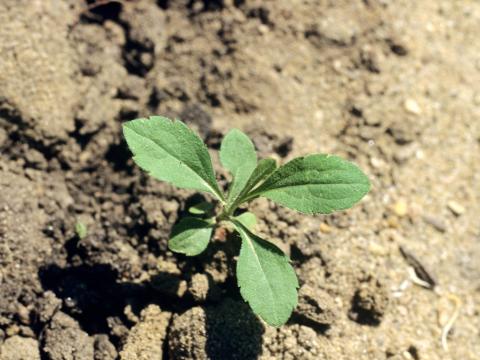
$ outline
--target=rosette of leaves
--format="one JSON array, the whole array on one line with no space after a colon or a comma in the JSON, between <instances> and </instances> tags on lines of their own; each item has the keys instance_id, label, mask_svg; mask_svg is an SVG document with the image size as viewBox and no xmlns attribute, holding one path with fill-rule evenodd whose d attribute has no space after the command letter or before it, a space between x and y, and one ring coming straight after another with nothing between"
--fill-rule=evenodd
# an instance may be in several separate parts
<instances>
[{"instance_id":1,"label":"rosette of leaves","mask_svg":"<svg viewBox=\"0 0 480 360\"><path fill-rule=\"evenodd\" d=\"M297 303L298 280L287 256L272 243L254 234L253 229L256 222L255 215L249 212L238 213L238 207L262 196L283 206L308 214L327 214L349 208L360 200L369 190L370 184L366 175L354 164L334 155L314 154L296 158L279 167L274 159L258 159L253 143L248 136L236 129L231 130L223 139L220 151L220 161L233 177L226 193L218 185L210 156L206 146L200 138L181 121L158 116L127 121L123 126L123 132L136 164L156 179L168 182L178 187L205 192L222 205L216 207L213 202L202 202L189 209L191 216L182 218L173 228L169 242L169 249L193 257L206 249L216 226L227 223L239 233L242 242L236 266L236 275L241 295L259 317L272 326L280 326L288 320ZM222 208L218 213L214 213L214 208Z\"/></svg>"}]
</instances>

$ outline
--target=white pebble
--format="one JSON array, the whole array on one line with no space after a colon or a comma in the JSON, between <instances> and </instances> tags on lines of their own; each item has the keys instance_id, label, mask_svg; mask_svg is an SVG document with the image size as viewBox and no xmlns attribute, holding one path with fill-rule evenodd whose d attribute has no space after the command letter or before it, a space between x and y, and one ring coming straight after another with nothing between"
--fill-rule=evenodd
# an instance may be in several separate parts
<instances>
[{"instance_id":1,"label":"white pebble","mask_svg":"<svg viewBox=\"0 0 480 360\"><path fill-rule=\"evenodd\" d=\"M465 208L459 203L455 201L450 201L447 203L447 207L451 210L453 214L458 216L462 215L465 211Z\"/></svg>"},{"instance_id":2,"label":"white pebble","mask_svg":"<svg viewBox=\"0 0 480 360\"><path fill-rule=\"evenodd\" d=\"M421 114L422 111L419 105L415 100L411 99L407 99L404 104L405 110L413 114L417 115Z\"/></svg>"}]
</instances>

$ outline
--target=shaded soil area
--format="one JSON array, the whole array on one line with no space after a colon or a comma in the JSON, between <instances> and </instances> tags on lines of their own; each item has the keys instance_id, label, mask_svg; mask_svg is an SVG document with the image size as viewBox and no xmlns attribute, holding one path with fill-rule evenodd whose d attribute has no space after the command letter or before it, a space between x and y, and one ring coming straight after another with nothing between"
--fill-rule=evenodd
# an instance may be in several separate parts
<instances>
[{"instance_id":1,"label":"shaded soil area","mask_svg":"<svg viewBox=\"0 0 480 360\"><path fill-rule=\"evenodd\" d=\"M0 360L123 359L477 359L480 352L480 64L480 4L469 0L407 1L369 0L311 1L199 0L49 1L3 0L0 4ZM288 324L276 330L257 319L239 295L234 272L239 243L235 235L219 232L204 254L193 259L169 252L166 245L171 227L200 195L153 180L134 166L121 133L122 121L153 114L184 119L209 145L219 181L224 184L229 175L218 166L218 147L225 132L236 126L251 136L260 155L284 161L310 152L335 153L354 161L370 175L373 191L354 209L326 216L304 216L259 198L249 208L261 218L257 231L289 253L300 281L299 305ZM86 225L86 236L78 236L76 224Z\"/></svg>"}]
</instances>

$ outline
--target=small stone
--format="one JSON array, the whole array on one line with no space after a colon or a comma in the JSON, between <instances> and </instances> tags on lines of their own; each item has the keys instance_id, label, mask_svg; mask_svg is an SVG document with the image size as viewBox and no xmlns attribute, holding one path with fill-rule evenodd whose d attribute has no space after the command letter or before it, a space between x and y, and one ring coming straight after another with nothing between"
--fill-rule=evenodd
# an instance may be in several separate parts
<instances>
[{"instance_id":1,"label":"small stone","mask_svg":"<svg viewBox=\"0 0 480 360\"><path fill-rule=\"evenodd\" d=\"M83 151L79 156L79 161L80 163L84 163L88 162L88 160L92 157L92 153L90 151L86 150L87 151Z\"/></svg>"},{"instance_id":2,"label":"small stone","mask_svg":"<svg viewBox=\"0 0 480 360\"><path fill-rule=\"evenodd\" d=\"M387 223L388 227L393 228L398 228L400 225L399 221L397 216L394 216L392 215L387 217Z\"/></svg>"},{"instance_id":3,"label":"small stone","mask_svg":"<svg viewBox=\"0 0 480 360\"><path fill-rule=\"evenodd\" d=\"M399 164L403 164L416 155L417 151L419 151L416 143L412 143L410 144L404 145L396 149L393 155L393 159Z\"/></svg>"},{"instance_id":4,"label":"small stone","mask_svg":"<svg viewBox=\"0 0 480 360\"><path fill-rule=\"evenodd\" d=\"M178 288L176 292L177 297L182 298L185 294L187 290L188 286L186 281L185 280L181 280L178 286Z\"/></svg>"},{"instance_id":5,"label":"small stone","mask_svg":"<svg viewBox=\"0 0 480 360\"><path fill-rule=\"evenodd\" d=\"M7 328L5 332L8 337L11 337L18 334L20 329L18 325L14 324Z\"/></svg>"},{"instance_id":6,"label":"small stone","mask_svg":"<svg viewBox=\"0 0 480 360\"><path fill-rule=\"evenodd\" d=\"M433 227L438 231L442 233L446 232L447 228L447 227L443 220L435 216L429 215L424 215L423 218L425 222Z\"/></svg>"},{"instance_id":7,"label":"small stone","mask_svg":"<svg viewBox=\"0 0 480 360\"><path fill-rule=\"evenodd\" d=\"M465 209L461 204L457 202L452 200L447 203L447 206L452 213L457 216L458 216L462 215L465 211Z\"/></svg>"},{"instance_id":8,"label":"small stone","mask_svg":"<svg viewBox=\"0 0 480 360\"><path fill-rule=\"evenodd\" d=\"M18 304L17 309L17 316L21 323L27 325L30 323L30 314L28 308L21 304Z\"/></svg>"},{"instance_id":9,"label":"small stone","mask_svg":"<svg viewBox=\"0 0 480 360\"><path fill-rule=\"evenodd\" d=\"M399 217L403 217L407 215L408 211L408 206L406 201L402 199L400 200L399 200L393 205L392 209L395 214Z\"/></svg>"},{"instance_id":10,"label":"small stone","mask_svg":"<svg viewBox=\"0 0 480 360\"><path fill-rule=\"evenodd\" d=\"M361 50L361 59L362 63L370 72L375 73L381 73L381 65L384 57L380 51L369 46L364 46Z\"/></svg>"},{"instance_id":11,"label":"small stone","mask_svg":"<svg viewBox=\"0 0 480 360\"><path fill-rule=\"evenodd\" d=\"M332 232L333 230L333 228L329 225L325 223L322 222L319 227L319 230L323 233L328 234Z\"/></svg>"},{"instance_id":12,"label":"small stone","mask_svg":"<svg viewBox=\"0 0 480 360\"><path fill-rule=\"evenodd\" d=\"M381 168L385 167L386 165L385 161L379 158L373 157L371 159L370 157L370 162L373 167L378 169Z\"/></svg>"},{"instance_id":13,"label":"small stone","mask_svg":"<svg viewBox=\"0 0 480 360\"><path fill-rule=\"evenodd\" d=\"M269 32L269 29L267 25L261 24L258 27L258 29L261 34L265 34Z\"/></svg>"},{"instance_id":14,"label":"small stone","mask_svg":"<svg viewBox=\"0 0 480 360\"><path fill-rule=\"evenodd\" d=\"M404 103L405 110L410 113L416 115L422 114L421 113L422 111L419 105L415 100L411 99L407 99Z\"/></svg>"},{"instance_id":15,"label":"small stone","mask_svg":"<svg viewBox=\"0 0 480 360\"><path fill-rule=\"evenodd\" d=\"M30 325L21 325L20 328L19 335L26 338L36 338L36 335L32 328L31 329Z\"/></svg>"},{"instance_id":16,"label":"small stone","mask_svg":"<svg viewBox=\"0 0 480 360\"><path fill-rule=\"evenodd\" d=\"M333 66L334 70L340 73L342 69L342 63L339 59L333 61Z\"/></svg>"},{"instance_id":17,"label":"small stone","mask_svg":"<svg viewBox=\"0 0 480 360\"><path fill-rule=\"evenodd\" d=\"M320 121L324 120L325 116L323 111L321 110L317 110L316 112L315 110L314 116L317 121ZM480 93L479 95L479 100L480 98Z\"/></svg>"},{"instance_id":18,"label":"small stone","mask_svg":"<svg viewBox=\"0 0 480 360\"><path fill-rule=\"evenodd\" d=\"M388 250L384 247L374 242L370 242L368 247L371 254L379 256L384 256L388 255Z\"/></svg>"}]
</instances>

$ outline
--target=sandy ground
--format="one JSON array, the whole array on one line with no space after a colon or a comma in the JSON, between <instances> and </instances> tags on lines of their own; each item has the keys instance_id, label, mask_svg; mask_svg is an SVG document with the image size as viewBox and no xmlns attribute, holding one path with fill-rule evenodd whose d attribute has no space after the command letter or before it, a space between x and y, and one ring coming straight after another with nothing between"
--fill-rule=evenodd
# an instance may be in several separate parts
<instances>
[{"instance_id":1,"label":"sandy ground","mask_svg":"<svg viewBox=\"0 0 480 360\"><path fill-rule=\"evenodd\" d=\"M109 2L100 6L78 0L2 0L0 4L0 360L221 359L480 359L480 39L480 3L468 0L403 1L375 0L352 1L148 0ZM250 134L261 156L273 156L282 162L299 155L314 152L335 153L356 162L369 175L374 188L355 209L327 216L305 216L258 199L249 208L260 216L259 232L290 254L301 285L299 306L287 325L275 330L257 319L239 296L234 270L239 239L219 234L204 255L190 259L167 251L169 230L198 195L152 180L135 167L121 135L121 122L153 114L182 118L205 139L215 160L222 136L234 126ZM77 222L87 225L87 236L80 238L74 230ZM227 175L216 163L217 175L222 182Z\"/></svg>"}]
</instances>

